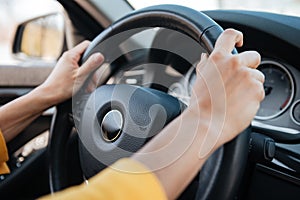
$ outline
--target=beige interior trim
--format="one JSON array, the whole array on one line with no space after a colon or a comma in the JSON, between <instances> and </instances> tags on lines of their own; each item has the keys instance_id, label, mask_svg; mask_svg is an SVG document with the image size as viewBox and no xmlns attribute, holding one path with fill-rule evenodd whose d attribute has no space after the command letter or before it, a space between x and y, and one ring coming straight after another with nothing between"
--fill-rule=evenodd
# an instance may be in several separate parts
<instances>
[{"instance_id":1,"label":"beige interior trim","mask_svg":"<svg viewBox=\"0 0 300 200\"><path fill-rule=\"evenodd\" d=\"M112 23L121 17L125 16L127 14L132 11L132 8L123 0L75 0L81 7L88 11L91 16L95 19L105 28L109 26Z\"/></svg>"},{"instance_id":2,"label":"beige interior trim","mask_svg":"<svg viewBox=\"0 0 300 200\"><path fill-rule=\"evenodd\" d=\"M89 1L83 0L75 0L76 4L77 3L83 8L88 11L91 16L95 19L104 27L108 27L111 23L109 19L100 13L99 12Z\"/></svg>"},{"instance_id":3,"label":"beige interior trim","mask_svg":"<svg viewBox=\"0 0 300 200\"><path fill-rule=\"evenodd\" d=\"M53 68L54 67L41 66L29 67L9 66L0 66L0 87L15 86L35 86L39 85L44 82L51 72Z\"/></svg>"}]
</instances>

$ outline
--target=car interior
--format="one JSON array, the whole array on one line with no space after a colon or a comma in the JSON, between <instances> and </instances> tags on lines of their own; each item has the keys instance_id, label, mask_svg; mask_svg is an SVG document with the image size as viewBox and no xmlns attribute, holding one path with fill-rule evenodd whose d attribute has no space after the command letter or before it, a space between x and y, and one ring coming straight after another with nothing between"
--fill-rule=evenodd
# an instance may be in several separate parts
<instances>
[{"instance_id":1,"label":"car interior","mask_svg":"<svg viewBox=\"0 0 300 200\"><path fill-rule=\"evenodd\" d=\"M250 126L232 141L224 145L212 155L198 174L178 199L244 199L251 200L280 199L300 199L300 60L298 56L300 52L300 17L259 11L233 10L219 10L200 11L177 5L157 5L137 10L125 0L104 1L90 0L82 1L56 0L61 9L60 15L64 17L63 40L58 41L60 52L52 55L59 57L64 52L84 40L92 41L81 59L83 64L93 52L102 52L105 57L105 62L101 68L101 75L98 88L90 94L85 91L85 86L70 99L46 111L14 139L7 144L9 155L8 165L12 173L0 176L0 197L4 199L32 199L83 183L106 167L122 157L129 156L140 148L187 107L191 96L191 88L196 78L195 67L199 61L201 53L211 53L216 40L222 31L228 28L234 28L244 33L244 46L235 49L232 54L253 49L261 54L262 61L258 68L265 76L264 90L266 96ZM17 72L24 75L30 75L30 79L18 80L13 85L0 80L0 105L7 103L27 93L43 81L50 74L52 67L46 66L39 67L29 64L28 66L11 68L2 65L0 69L3 77L15 76ZM51 17L56 20L57 13L51 13L19 24L15 33L12 50L16 57L22 57L25 51L22 44L26 30L31 21ZM115 116L125 115L126 127L119 127L118 132L112 134L102 133L104 124L108 112ZM162 105L149 117L150 107L157 104ZM116 146L130 153L126 154L114 151ZM160 123L162 112L166 112L165 123ZM126 134L126 129L137 135ZM135 126L134 122L141 125L138 130ZM97 113L90 111L94 105ZM50 32L48 39L55 33ZM149 118L151 122L144 124Z\"/></svg>"}]
</instances>

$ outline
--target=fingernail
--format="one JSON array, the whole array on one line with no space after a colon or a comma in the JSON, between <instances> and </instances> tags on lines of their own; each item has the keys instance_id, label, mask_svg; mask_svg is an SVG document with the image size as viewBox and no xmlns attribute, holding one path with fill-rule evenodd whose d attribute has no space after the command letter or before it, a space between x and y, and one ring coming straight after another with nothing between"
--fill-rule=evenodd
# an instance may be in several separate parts
<instances>
[{"instance_id":1,"label":"fingernail","mask_svg":"<svg viewBox=\"0 0 300 200\"><path fill-rule=\"evenodd\" d=\"M205 58L206 57L206 53L202 53L201 56L201 60Z\"/></svg>"}]
</instances>

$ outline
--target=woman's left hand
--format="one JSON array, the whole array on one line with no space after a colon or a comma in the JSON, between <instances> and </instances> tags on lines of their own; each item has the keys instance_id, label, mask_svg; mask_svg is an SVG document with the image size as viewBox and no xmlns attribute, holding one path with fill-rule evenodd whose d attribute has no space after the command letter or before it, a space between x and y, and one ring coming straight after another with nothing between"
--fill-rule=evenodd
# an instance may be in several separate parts
<instances>
[{"instance_id":1,"label":"woman's left hand","mask_svg":"<svg viewBox=\"0 0 300 200\"><path fill-rule=\"evenodd\" d=\"M87 61L80 67L78 63L82 55L90 43L89 41L84 41L73 48L65 52L59 60L51 74L43 84L38 87L41 89L46 90L47 94L52 95L52 104L54 105L66 100L76 93L82 85L90 73L98 68L102 63L104 59L103 55L100 53L96 53L89 57Z\"/></svg>"}]
</instances>

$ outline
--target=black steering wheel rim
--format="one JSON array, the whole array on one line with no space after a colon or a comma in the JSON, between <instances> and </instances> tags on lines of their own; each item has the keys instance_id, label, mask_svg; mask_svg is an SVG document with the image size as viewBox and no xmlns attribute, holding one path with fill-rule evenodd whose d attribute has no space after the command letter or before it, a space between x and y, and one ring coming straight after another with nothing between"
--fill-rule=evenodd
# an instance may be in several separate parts
<instances>
[{"instance_id":1,"label":"black steering wheel rim","mask_svg":"<svg viewBox=\"0 0 300 200\"><path fill-rule=\"evenodd\" d=\"M223 31L221 27L215 22L204 14L186 7L171 5L161 5L151 7L136 11L126 16L110 26L97 37L93 41L84 54L82 58L82 62L86 61L89 56L96 52L100 52L104 53L105 57L108 57L103 49L104 47L99 48L99 44L106 39L123 31L130 30L142 27L163 27L175 30L187 35L205 47L208 53L211 53L217 38ZM232 199L236 194L247 160L248 144L248 137L249 129L238 136L238 137L215 152L210 161L206 163L202 170L204 175L200 177L200 184L204 184L207 188L199 187L197 195L197 199ZM49 148L50 164L50 186L52 191L56 191L60 190L66 186L64 173L66 166L61 152L64 151L64 147L73 124L69 122L69 113L71 113L71 102L69 101L59 105L57 111L56 117L54 119L52 124Z\"/></svg>"}]
</instances>

